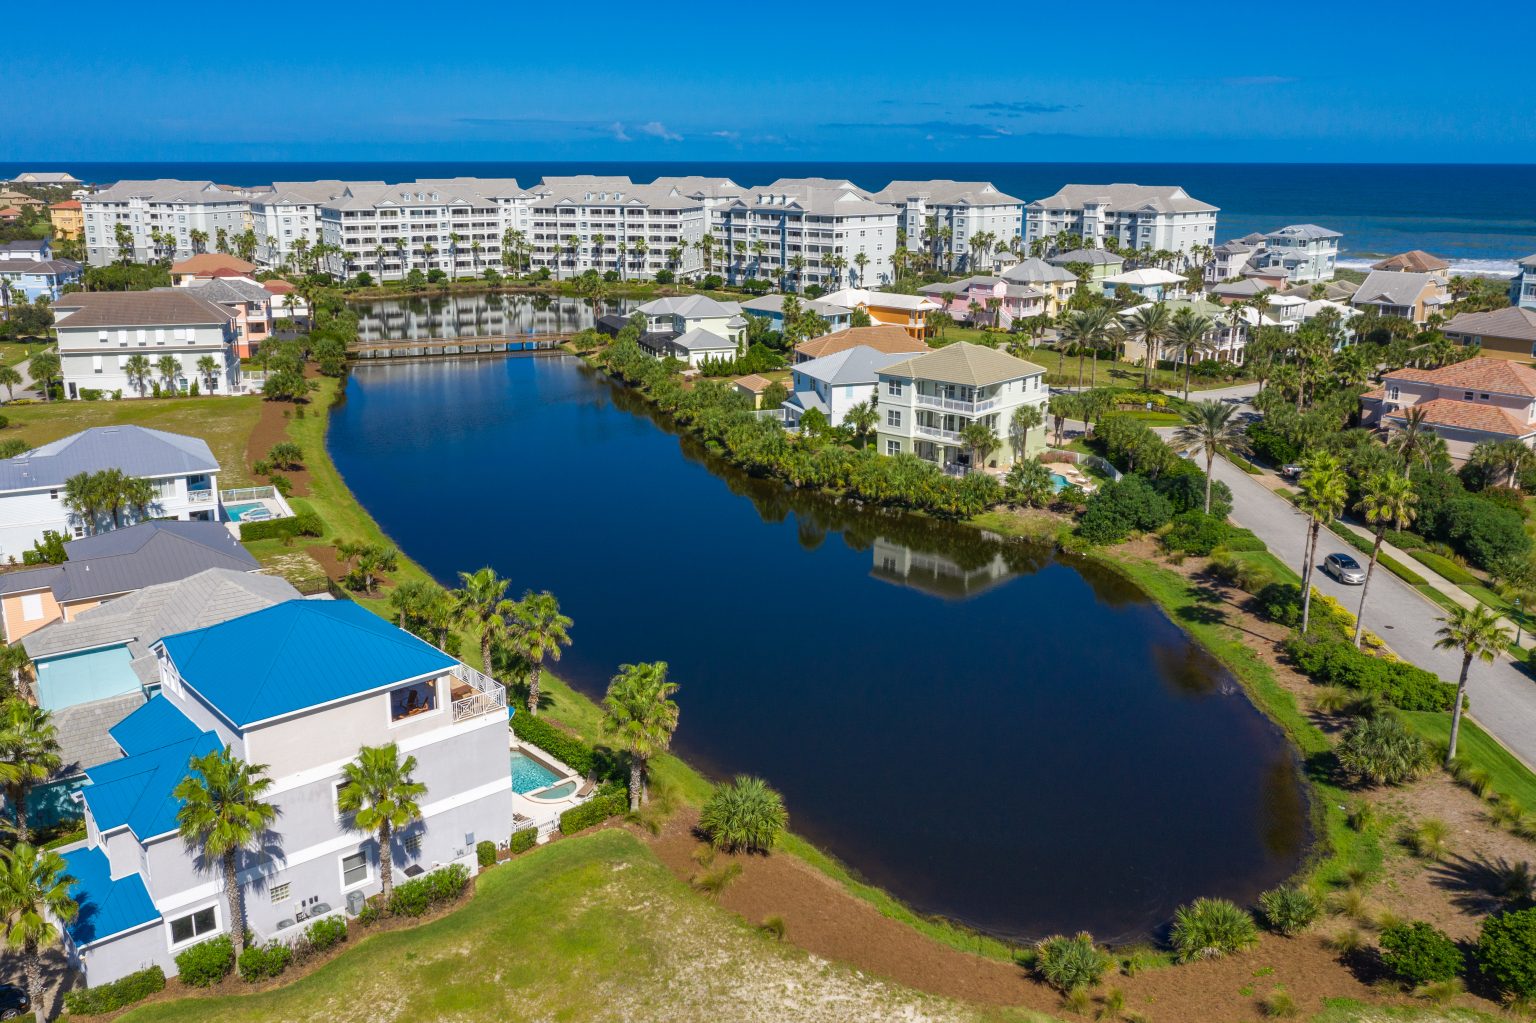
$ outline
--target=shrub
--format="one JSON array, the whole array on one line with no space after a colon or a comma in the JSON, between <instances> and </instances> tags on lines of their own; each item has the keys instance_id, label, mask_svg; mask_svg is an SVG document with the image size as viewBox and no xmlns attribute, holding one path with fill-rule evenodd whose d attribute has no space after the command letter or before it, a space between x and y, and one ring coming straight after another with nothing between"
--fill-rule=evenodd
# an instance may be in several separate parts
<instances>
[{"instance_id":1,"label":"shrub","mask_svg":"<svg viewBox=\"0 0 1536 1023\"><path fill-rule=\"evenodd\" d=\"M1136 531L1151 531L1159 528L1171 519L1173 510L1168 500L1156 491L1143 477L1129 474L1119 481L1105 484L1089 498L1085 512L1077 527L1078 534L1089 543L1100 545L1120 542Z\"/></svg>"},{"instance_id":2,"label":"shrub","mask_svg":"<svg viewBox=\"0 0 1536 1023\"><path fill-rule=\"evenodd\" d=\"M107 984L66 992L63 1001L64 1010L71 1015L92 1015L111 1012L129 1005L164 989L166 985L166 978L160 966L156 965L127 975Z\"/></svg>"},{"instance_id":3,"label":"shrub","mask_svg":"<svg viewBox=\"0 0 1536 1023\"><path fill-rule=\"evenodd\" d=\"M262 521L244 522L240 523L240 537L243 543L266 539L289 539L299 536L317 537L324 534L324 524L317 514L306 511L289 518L274 519Z\"/></svg>"},{"instance_id":4,"label":"shrub","mask_svg":"<svg viewBox=\"0 0 1536 1023\"><path fill-rule=\"evenodd\" d=\"M240 977L247 982L254 982L278 976L287 968L292 959L292 950L285 945L276 942L263 946L252 945L246 948L239 957L238 968Z\"/></svg>"},{"instance_id":5,"label":"shrub","mask_svg":"<svg viewBox=\"0 0 1536 1023\"><path fill-rule=\"evenodd\" d=\"M739 775L732 783L716 787L700 813L700 827L714 848L731 851L768 852L788 825L788 817L780 796L761 779Z\"/></svg>"},{"instance_id":6,"label":"shrub","mask_svg":"<svg viewBox=\"0 0 1536 1023\"><path fill-rule=\"evenodd\" d=\"M1293 886L1284 886L1262 893L1259 903L1267 926L1275 932L1288 937L1295 936L1316 920L1322 909L1321 901L1308 890Z\"/></svg>"},{"instance_id":7,"label":"shrub","mask_svg":"<svg viewBox=\"0 0 1536 1023\"><path fill-rule=\"evenodd\" d=\"M1417 985L1449 980L1461 973L1465 966L1462 953L1448 936L1427 922L1419 921L1409 924L1402 924L1384 929L1380 936L1381 956L1383 964L1397 977L1410 984Z\"/></svg>"},{"instance_id":8,"label":"shrub","mask_svg":"<svg viewBox=\"0 0 1536 1023\"><path fill-rule=\"evenodd\" d=\"M1249 529L1229 526L1227 537L1223 544L1228 551L1236 553L1247 552L1262 552L1268 550L1266 543Z\"/></svg>"},{"instance_id":9,"label":"shrub","mask_svg":"<svg viewBox=\"0 0 1536 1023\"><path fill-rule=\"evenodd\" d=\"M1403 551L1412 551L1423 546L1424 542L1423 538L1414 532L1401 530L1388 530L1383 538L1387 543Z\"/></svg>"},{"instance_id":10,"label":"shrub","mask_svg":"<svg viewBox=\"0 0 1536 1023\"><path fill-rule=\"evenodd\" d=\"M1294 635L1286 641L1285 648L1300 670L1322 685L1339 686L1400 709L1419 711L1443 711L1451 709L1455 696L1455 687L1442 681L1433 673L1406 662L1373 656L1355 648L1349 640Z\"/></svg>"},{"instance_id":11,"label":"shrub","mask_svg":"<svg viewBox=\"0 0 1536 1023\"><path fill-rule=\"evenodd\" d=\"M327 916L312 922L305 931L305 936L311 948L316 951L324 951L345 942L348 932L346 920L341 916Z\"/></svg>"},{"instance_id":12,"label":"shrub","mask_svg":"<svg viewBox=\"0 0 1536 1023\"><path fill-rule=\"evenodd\" d=\"M1301 617L1301 593L1299 584L1284 582L1276 582L1262 588L1255 596L1259 612L1264 617L1280 624L1294 627L1299 625Z\"/></svg>"},{"instance_id":13,"label":"shrub","mask_svg":"<svg viewBox=\"0 0 1536 1023\"><path fill-rule=\"evenodd\" d=\"M1208 556L1217 546L1225 543L1229 536L1230 528L1224 520L1213 515L1206 515L1203 511L1193 510L1174 516L1172 528L1164 535L1164 541L1169 549L1196 556Z\"/></svg>"},{"instance_id":14,"label":"shrub","mask_svg":"<svg viewBox=\"0 0 1536 1023\"><path fill-rule=\"evenodd\" d=\"M600 795L583 804L566 811L560 816L559 829L564 836L576 833L598 824L613 816L624 813L628 807L627 795L621 791L605 795Z\"/></svg>"},{"instance_id":15,"label":"shrub","mask_svg":"<svg viewBox=\"0 0 1536 1023\"><path fill-rule=\"evenodd\" d=\"M594 770L595 758L593 750L579 740L562 731L544 719L531 715L519 713L512 716L512 730L519 739L529 743L550 754L580 774L587 775Z\"/></svg>"},{"instance_id":16,"label":"shrub","mask_svg":"<svg viewBox=\"0 0 1536 1023\"><path fill-rule=\"evenodd\" d=\"M460 864L452 864L395 886L388 901L387 910L391 915L411 917L422 916L431 905L455 899L468 883L469 875L467 868Z\"/></svg>"},{"instance_id":17,"label":"shrub","mask_svg":"<svg viewBox=\"0 0 1536 1023\"><path fill-rule=\"evenodd\" d=\"M211 940L191 946L177 955L175 961L180 979L186 984L197 987L211 986L226 977L235 966L232 939L227 935L222 935Z\"/></svg>"},{"instance_id":18,"label":"shrub","mask_svg":"<svg viewBox=\"0 0 1536 1023\"><path fill-rule=\"evenodd\" d=\"M1521 558L1531 550L1531 540L1524 530L1524 519L1518 512L1485 499L1468 495L1453 501L1448 511L1446 537L1453 546L1480 567L1489 568L1505 558Z\"/></svg>"},{"instance_id":19,"label":"shrub","mask_svg":"<svg viewBox=\"0 0 1536 1023\"><path fill-rule=\"evenodd\" d=\"M1045 982L1064 994L1097 985L1114 962L1113 958L1097 946L1089 933L1081 932L1072 937L1052 936L1038 943L1035 950L1035 968Z\"/></svg>"},{"instance_id":20,"label":"shrub","mask_svg":"<svg viewBox=\"0 0 1536 1023\"><path fill-rule=\"evenodd\" d=\"M1230 901L1221 899L1198 899L1193 903L1179 908L1175 914L1171 937L1178 959L1185 962L1208 958L1214 958L1248 949L1258 942L1257 927L1249 914Z\"/></svg>"},{"instance_id":21,"label":"shrub","mask_svg":"<svg viewBox=\"0 0 1536 1023\"><path fill-rule=\"evenodd\" d=\"M511 833L509 844L510 853L517 854L533 849L537 842L538 832L537 827L527 827Z\"/></svg>"},{"instance_id":22,"label":"shrub","mask_svg":"<svg viewBox=\"0 0 1536 1023\"><path fill-rule=\"evenodd\" d=\"M1416 550L1411 554L1415 559L1453 584L1459 586L1478 585L1478 579L1464 568L1448 558L1427 550Z\"/></svg>"},{"instance_id":23,"label":"shrub","mask_svg":"<svg viewBox=\"0 0 1536 1023\"><path fill-rule=\"evenodd\" d=\"M368 926L378 921L383 916L383 911L377 902L372 900L365 902L358 914L357 919L364 926Z\"/></svg>"},{"instance_id":24,"label":"shrub","mask_svg":"<svg viewBox=\"0 0 1536 1023\"><path fill-rule=\"evenodd\" d=\"M468 868L461 864L455 863L435 870L419 879L426 888L430 901L434 903L452 901L460 896L469 883L470 875Z\"/></svg>"},{"instance_id":25,"label":"shrub","mask_svg":"<svg viewBox=\"0 0 1536 1023\"><path fill-rule=\"evenodd\" d=\"M495 843L488 840L482 840L476 844L477 864L482 867L494 866L497 854Z\"/></svg>"},{"instance_id":26,"label":"shrub","mask_svg":"<svg viewBox=\"0 0 1536 1023\"><path fill-rule=\"evenodd\" d=\"M429 893L423 878L417 878L394 886L386 907L389 914L393 916L416 917L423 915L429 907L431 902Z\"/></svg>"},{"instance_id":27,"label":"shrub","mask_svg":"<svg viewBox=\"0 0 1536 1023\"><path fill-rule=\"evenodd\" d=\"M1484 920L1476 951L1476 959L1481 972L1502 991L1518 998L1536 998L1536 907L1522 910L1500 913Z\"/></svg>"},{"instance_id":28,"label":"shrub","mask_svg":"<svg viewBox=\"0 0 1536 1023\"><path fill-rule=\"evenodd\" d=\"M1420 736L1412 732L1394 715L1386 714L1360 721L1352 726L1335 751L1343 769L1369 785L1385 784L1397 785L1416 778L1429 769L1433 760L1433 753L1428 743Z\"/></svg>"}]
</instances>

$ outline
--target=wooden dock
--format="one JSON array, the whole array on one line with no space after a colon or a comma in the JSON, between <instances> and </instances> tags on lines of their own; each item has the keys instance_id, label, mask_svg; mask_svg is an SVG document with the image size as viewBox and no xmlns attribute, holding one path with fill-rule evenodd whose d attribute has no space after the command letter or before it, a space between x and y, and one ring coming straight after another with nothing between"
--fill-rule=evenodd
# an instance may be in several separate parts
<instances>
[{"instance_id":1,"label":"wooden dock","mask_svg":"<svg viewBox=\"0 0 1536 1023\"><path fill-rule=\"evenodd\" d=\"M514 336L401 339L355 342L348 347L349 357L362 360L461 356L549 351L558 349L561 343L573 337L573 333L546 333Z\"/></svg>"}]
</instances>

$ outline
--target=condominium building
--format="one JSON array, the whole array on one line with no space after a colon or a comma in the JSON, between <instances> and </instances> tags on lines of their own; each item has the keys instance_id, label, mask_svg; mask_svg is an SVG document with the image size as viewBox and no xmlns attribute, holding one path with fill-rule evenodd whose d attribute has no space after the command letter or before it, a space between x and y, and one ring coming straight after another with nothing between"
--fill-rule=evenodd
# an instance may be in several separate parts
<instances>
[{"instance_id":1,"label":"condominium building","mask_svg":"<svg viewBox=\"0 0 1536 1023\"><path fill-rule=\"evenodd\" d=\"M533 268L548 268L553 276L567 279L591 270L616 273L622 278L651 278L664 269L684 278L718 268L712 256L701 251L700 243L709 232L712 208L727 201L732 188L722 179L680 179L683 188L666 178L647 185L635 184L626 177L577 176L545 178L535 189L531 204L530 257Z\"/></svg>"},{"instance_id":2,"label":"condominium building","mask_svg":"<svg viewBox=\"0 0 1536 1023\"><path fill-rule=\"evenodd\" d=\"M845 179L781 179L714 208L716 241L723 245L727 255L726 276L732 283L753 277L783 280L795 291L814 284L833 290L855 279L862 289L891 282L900 215L896 207L874 200L871 195Z\"/></svg>"},{"instance_id":3,"label":"condominium building","mask_svg":"<svg viewBox=\"0 0 1536 1023\"><path fill-rule=\"evenodd\" d=\"M140 395L155 383L185 393L194 381L205 394L235 394L240 384L240 364L236 349L236 327L231 312L216 302L200 297L190 288L171 288L144 292L106 292L74 293L63 297L55 306L58 346L66 398L81 398L85 390L122 391L128 395ZM129 366L134 355L146 356L153 370L145 379L134 378ZM168 376L160 367L167 357L175 363L175 372ZM204 357L211 357L215 367L208 373L199 364Z\"/></svg>"},{"instance_id":4,"label":"condominium building","mask_svg":"<svg viewBox=\"0 0 1536 1023\"><path fill-rule=\"evenodd\" d=\"M1000 351L960 341L938 350L886 366L879 371L877 433L880 452L887 455L913 453L950 471L971 471L973 454L961 434L971 422L984 422L1004 443L987 457L988 465L1005 466L1015 461L1015 449L1007 442L1012 414L1021 405L1032 404L1043 408L1050 390L1044 384L1045 368ZM1028 437L1030 450L1021 453L1027 457L1044 443L1044 430L1036 430Z\"/></svg>"},{"instance_id":5,"label":"condominium building","mask_svg":"<svg viewBox=\"0 0 1536 1023\"><path fill-rule=\"evenodd\" d=\"M295 254L295 243L302 241L311 246L324 241L320 213L321 207L327 201L342 196L351 185L338 180L324 180L309 182L275 182L272 191L253 195L250 201L252 229L256 239L255 257L263 266L274 267L286 264ZM356 183L358 187L383 187L383 182Z\"/></svg>"},{"instance_id":6,"label":"condominium building","mask_svg":"<svg viewBox=\"0 0 1536 1023\"><path fill-rule=\"evenodd\" d=\"M90 262L99 265L116 261L129 249L136 262L182 258L216 245L221 233L228 239L243 233L250 214L250 193L245 190L233 190L209 181L156 180L119 182L101 191L81 198L85 242ZM120 245L118 228L124 228Z\"/></svg>"},{"instance_id":7,"label":"condominium building","mask_svg":"<svg viewBox=\"0 0 1536 1023\"><path fill-rule=\"evenodd\" d=\"M899 226L904 230L906 248L915 252L938 252L941 270L963 272L995 266L997 245L1010 246L1023 234L1024 201L999 191L991 182L925 181L894 181L871 197L877 201L895 206L899 212ZM979 237L985 239L985 246L975 241Z\"/></svg>"},{"instance_id":8,"label":"condominium building","mask_svg":"<svg viewBox=\"0 0 1536 1023\"><path fill-rule=\"evenodd\" d=\"M1214 244L1218 208L1193 198L1179 186L1149 186L1121 183L1102 185L1067 185L1055 195L1031 202L1025 209L1025 242L1052 239L1063 232L1101 249L1106 240L1113 239L1121 249L1167 251L1189 255L1199 246Z\"/></svg>"}]
</instances>

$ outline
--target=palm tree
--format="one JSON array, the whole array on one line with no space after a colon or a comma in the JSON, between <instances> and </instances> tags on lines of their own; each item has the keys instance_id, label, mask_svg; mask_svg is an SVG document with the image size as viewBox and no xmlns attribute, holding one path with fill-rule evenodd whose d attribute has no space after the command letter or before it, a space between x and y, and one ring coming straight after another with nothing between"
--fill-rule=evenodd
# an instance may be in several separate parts
<instances>
[{"instance_id":1,"label":"palm tree","mask_svg":"<svg viewBox=\"0 0 1536 1023\"><path fill-rule=\"evenodd\" d=\"M1107 306L1100 305L1070 313L1061 331L1062 339L1078 346L1079 370L1077 386L1080 391L1083 385L1084 349L1093 350L1096 374L1096 352L1107 337L1113 314Z\"/></svg>"},{"instance_id":2,"label":"palm tree","mask_svg":"<svg viewBox=\"0 0 1536 1023\"><path fill-rule=\"evenodd\" d=\"M861 447L866 446L870 435L874 432L878 425L879 417L876 401L872 396L869 400L855 404L844 414L844 421L853 430L855 438Z\"/></svg>"},{"instance_id":3,"label":"palm tree","mask_svg":"<svg viewBox=\"0 0 1536 1023\"><path fill-rule=\"evenodd\" d=\"M504 597L509 581L498 576L494 570L487 566L473 573L459 572L462 588L455 593L456 616L461 625L479 632L482 666L488 673L491 668L491 654L494 644L505 638L507 629L506 617L511 613L514 602Z\"/></svg>"},{"instance_id":4,"label":"palm tree","mask_svg":"<svg viewBox=\"0 0 1536 1023\"><path fill-rule=\"evenodd\" d=\"M528 707L531 715L537 715L540 695L540 677L545 659L559 661L562 647L572 645L568 631L573 625L572 619L561 613L557 599L548 591L537 593L528 590L510 609L511 647L528 666Z\"/></svg>"},{"instance_id":5,"label":"palm tree","mask_svg":"<svg viewBox=\"0 0 1536 1023\"><path fill-rule=\"evenodd\" d=\"M651 759L667 750L678 721L679 709L671 697L680 687L667 679L667 662L652 662L633 665L624 664L611 681L603 702L605 713L603 724L605 734L618 741L629 759L630 771L629 795L631 811L637 811L648 799L648 766Z\"/></svg>"},{"instance_id":6,"label":"palm tree","mask_svg":"<svg viewBox=\"0 0 1536 1023\"><path fill-rule=\"evenodd\" d=\"M1433 442L1437 438L1427 412L1423 407L1413 406L1404 411L1402 428L1392 436L1389 446L1398 453L1406 468L1410 469L1420 463L1428 467L1436 446Z\"/></svg>"},{"instance_id":7,"label":"palm tree","mask_svg":"<svg viewBox=\"0 0 1536 1023\"><path fill-rule=\"evenodd\" d=\"M0 705L0 783L16 814L16 835L19 841L26 842L30 837L27 806L29 792L33 786L48 781L62 765L55 727L52 723L49 712L33 705L19 696L12 696Z\"/></svg>"},{"instance_id":8,"label":"palm tree","mask_svg":"<svg viewBox=\"0 0 1536 1023\"><path fill-rule=\"evenodd\" d=\"M427 793L427 786L412 779L418 765L415 756L406 756L402 762L397 744L390 743L379 747L360 747L357 759L343 766L343 783L337 793L337 808L341 813L351 815L352 826L357 830L373 834L378 840L381 887L383 897L387 902L393 890L393 855L392 836L422 817L419 801Z\"/></svg>"},{"instance_id":9,"label":"palm tree","mask_svg":"<svg viewBox=\"0 0 1536 1023\"><path fill-rule=\"evenodd\" d=\"M66 479L62 496L65 507L80 518L87 533L95 534L97 528L103 501L95 476L91 473L81 472Z\"/></svg>"},{"instance_id":10,"label":"palm tree","mask_svg":"<svg viewBox=\"0 0 1536 1023\"><path fill-rule=\"evenodd\" d=\"M985 420L973 420L965 425L960 431L961 442L972 452L972 471L982 471L986 459L1001 443L995 431Z\"/></svg>"},{"instance_id":11,"label":"palm tree","mask_svg":"<svg viewBox=\"0 0 1536 1023\"><path fill-rule=\"evenodd\" d=\"M24 840L11 849L0 851L0 914L4 921L7 946L20 952L27 991L37 1023L44 1023L48 1018L42 975L42 951L61 943L61 934L55 921L66 924L73 921L78 913L78 906L68 893L75 879L67 875L65 860L52 850L38 850Z\"/></svg>"},{"instance_id":12,"label":"palm tree","mask_svg":"<svg viewBox=\"0 0 1536 1023\"><path fill-rule=\"evenodd\" d=\"M126 507L134 511L141 520L149 517L152 508L158 497L155 485L148 479L130 476L123 481L119 492L120 502L119 507Z\"/></svg>"},{"instance_id":13,"label":"palm tree","mask_svg":"<svg viewBox=\"0 0 1536 1023\"><path fill-rule=\"evenodd\" d=\"M858 273L858 285L864 288L866 279L866 268L869 262L869 258L864 251L859 251L854 256L852 262L857 267Z\"/></svg>"},{"instance_id":14,"label":"palm tree","mask_svg":"<svg viewBox=\"0 0 1536 1023\"><path fill-rule=\"evenodd\" d=\"M155 368L157 372L166 382L168 392L174 395L176 388L176 378L181 373L182 367L176 356L166 354L155 361Z\"/></svg>"},{"instance_id":15,"label":"palm tree","mask_svg":"<svg viewBox=\"0 0 1536 1023\"><path fill-rule=\"evenodd\" d=\"M1159 346L1170 334L1172 323L1172 315L1164 302L1159 301L1133 311L1127 319L1126 329L1128 336L1142 342L1145 348L1144 367L1144 389L1150 391L1152 387L1153 371L1158 360Z\"/></svg>"},{"instance_id":16,"label":"palm tree","mask_svg":"<svg viewBox=\"0 0 1536 1023\"><path fill-rule=\"evenodd\" d=\"M1064 422L1078 411L1078 396L1074 394L1059 393L1051 395L1048 399L1047 408L1052 417L1058 447L1062 442Z\"/></svg>"},{"instance_id":17,"label":"palm tree","mask_svg":"<svg viewBox=\"0 0 1536 1023\"><path fill-rule=\"evenodd\" d=\"M1043 423L1045 414L1038 403L1027 403L1016 408L1010 420L1010 436L1015 452L1015 461L1022 459L1027 455L1027 444L1029 432Z\"/></svg>"},{"instance_id":18,"label":"palm tree","mask_svg":"<svg viewBox=\"0 0 1536 1023\"><path fill-rule=\"evenodd\" d=\"M147 356L141 353L136 353L128 358L124 367L128 379L133 386L140 391L141 397L147 396L148 385L153 369L150 361Z\"/></svg>"},{"instance_id":19,"label":"palm tree","mask_svg":"<svg viewBox=\"0 0 1536 1023\"><path fill-rule=\"evenodd\" d=\"M1311 592L1311 580L1315 567L1317 544L1322 526L1325 522L1332 522L1342 511L1347 501L1347 480L1338 460L1334 455L1319 452L1310 457L1299 479L1300 492L1296 499L1297 508L1309 516L1308 535L1304 548L1305 558L1302 575L1303 607L1301 629L1304 634L1308 630Z\"/></svg>"},{"instance_id":20,"label":"palm tree","mask_svg":"<svg viewBox=\"0 0 1536 1023\"><path fill-rule=\"evenodd\" d=\"M22 376L13 366L0 366L0 385L5 386L9 399L14 399L14 387L21 384L23 380Z\"/></svg>"},{"instance_id":21,"label":"palm tree","mask_svg":"<svg viewBox=\"0 0 1536 1023\"><path fill-rule=\"evenodd\" d=\"M1416 515L1415 505L1418 498L1407 475L1389 470L1369 475L1364 482L1361 499L1357 506L1373 529L1375 537L1362 590L1353 641L1357 648L1361 644L1366 595L1387 529L1404 529Z\"/></svg>"},{"instance_id":22,"label":"palm tree","mask_svg":"<svg viewBox=\"0 0 1536 1023\"><path fill-rule=\"evenodd\" d=\"M198 372L203 377L207 392L212 393L215 389L217 376L220 368L218 362L210 355L204 355L198 359L196 364Z\"/></svg>"},{"instance_id":23,"label":"palm tree","mask_svg":"<svg viewBox=\"0 0 1536 1023\"><path fill-rule=\"evenodd\" d=\"M1221 448L1233 445L1240 437L1239 426L1231 420L1236 407L1219 401L1204 401L1184 408L1182 414L1184 422L1175 433L1175 438L1180 444L1198 447L1204 453L1206 473L1204 503L1204 513L1210 515L1213 464L1216 455Z\"/></svg>"},{"instance_id":24,"label":"palm tree","mask_svg":"<svg viewBox=\"0 0 1536 1023\"><path fill-rule=\"evenodd\" d=\"M1190 387L1191 370L1195 354L1206 345L1206 337L1216 325L1209 317L1186 306L1179 309L1172 318L1170 328L1170 337L1184 364L1184 399L1188 402Z\"/></svg>"},{"instance_id":25,"label":"palm tree","mask_svg":"<svg viewBox=\"0 0 1536 1023\"><path fill-rule=\"evenodd\" d=\"M51 348L32 355L28 363L29 373L32 379L41 383L45 402L51 399L51 383L61 372L61 366L58 354Z\"/></svg>"},{"instance_id":26,"label":"palm tree","mask_svg":"<svg viewBox=\"0 0 1536 1023\"><path fill-rule=\"evenodd\" d=\"M1446 764L1450 766L1455 759L1469 670L1474 658L1490 663L1511 640L1508 631L1499 624L1497 615L1481 603L1469 608L1458 608L1447 616L1439 619L1444 625L1437 633L1436 647L1440 649L1459 649L1463 656L1453 711Z\"/></svg>"},{"instance_id":27,"label":"palm tree","mask_svg":"<svg viewBox=\"0 0 1536 1023\"><path fill-rule=\"evenodd\" d=\"M177 817L179 834L188 846L198 849L205 865L218 861L222 867L224 892L229 911L229 931L237 960L245 946L245 916L238 870L240 853L254 849L277 816L277 808L261 799L273 783L265 773L267 766L247 763L233 756L228 745L222 749L190 760L188 774L171 793L181 804Z\"/></svg>"}]
</instances>

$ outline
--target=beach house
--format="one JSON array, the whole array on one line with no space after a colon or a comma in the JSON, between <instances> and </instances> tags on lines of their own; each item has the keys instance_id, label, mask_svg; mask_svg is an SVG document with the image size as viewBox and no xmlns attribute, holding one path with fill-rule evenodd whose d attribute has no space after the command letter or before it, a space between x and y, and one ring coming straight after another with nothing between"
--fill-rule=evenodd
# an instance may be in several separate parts
<instances>
[{"instance_id":1,"label":"beach house","mask_svg":"<svg viewBox=\"0 0 1536 1023\"><path fill-rule=\"evenodd\" d=\"M140 292L82 292L64 296L55 306L59 351L66 397L79 400L85 391L124 392L124 396L143 396L157 386L173 392L188 392L195 381L203 394L233 394L240 387L240 366L234 317L226 307L199 296L193 288L171 288ZM140 378L130 372L134 355L145 356L154 371ZM168 357L175 366L170 374L161 371L161 362ZM213 370L206 373L200 364L204 356L213 359Z\"/></svg>"},{"instance_id":2,"label":"beach house","mask_svg":"<svg viewBox=\"0 0 1536 1023\"><path fill-rule=\"evenodd\" d=\"M1451 456L1463 461L1479 441L1514 439L1531 446L1536 439L1536 368L1511 359L1483 356L1429 371L1405 367L1384 373L1382 387L1361 396L1362 421L1391 431L1402 427L1409 409L1420 410L1428 427L1445 440Z\"/></svg>"},{"instance_id":3,"label":"beach house","mask_svg":"<svg viewBox=\"0 0 1536 1023\"><path fill-rule=\"evenodd\" d=\"M823 357L794 364L792 376L791 392L784 404L786 426L795 426L809 410L818 410L832 426L842 425L850 409L874 397L879 373L884 368L909 358L907 354L883 352L867 346L855 346Z\"/></svg>"},{"instance_id":4,"label":"beach house","mask_svg":"<svg viewBox=\"0 0 1536 1023\"><path fill-rule=\"evenodd\" d=\"M852 309L863 309L875 324L891 324L903 327L914 339L923 340L928 336L929 329L928 316L941 308L941 304L925 296L917 296L866 290L861 288L846 288L822 297L822 301Z\"/></svg>"},{"instance_id":5,"label":"beach house","mask_svg":"<svg viewBox=\"0 0 1536 1023\"><path fill-rule=\"evenodd\" d=\"M1450 303L1451 298L1447 292L1444 279L1439 273L1389 270L1373 270L1352 296L1351 304L1360 311L1373 310L1381 315L1405 318L1418 325L1423 325L1431 314L1442 309Z\"/></svg>"}]
</instances>

